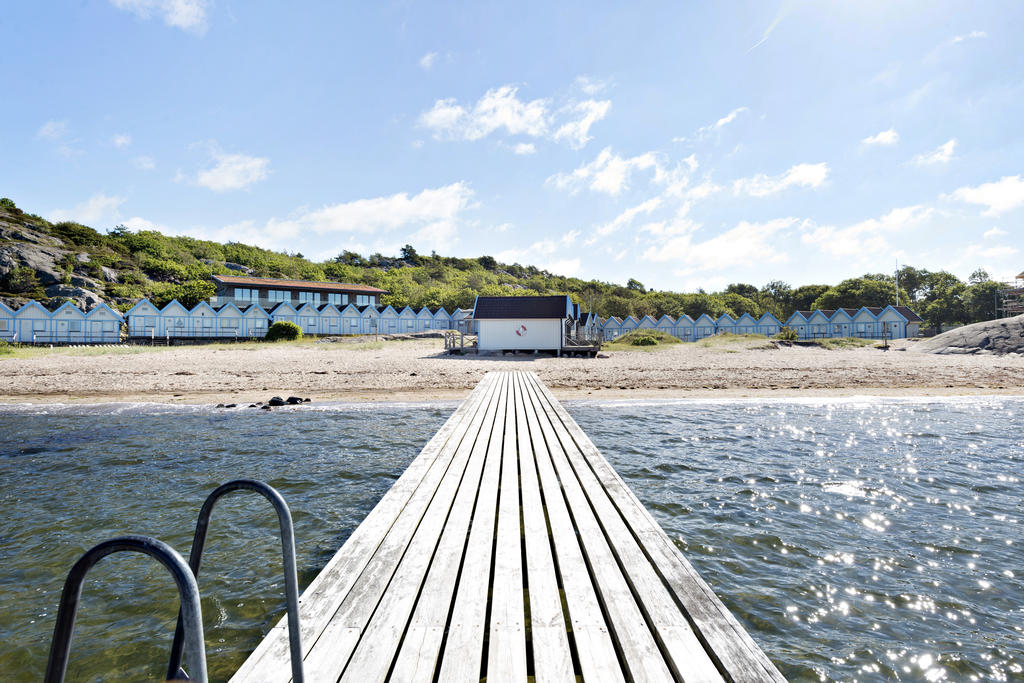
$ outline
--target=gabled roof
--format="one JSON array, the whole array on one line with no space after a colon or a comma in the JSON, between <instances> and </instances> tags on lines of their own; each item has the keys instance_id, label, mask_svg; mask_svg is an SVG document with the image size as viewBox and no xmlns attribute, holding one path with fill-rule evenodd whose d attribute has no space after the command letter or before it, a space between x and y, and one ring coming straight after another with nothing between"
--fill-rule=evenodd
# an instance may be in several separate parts
<instances>
[{"instance_id":1,"label":"gabled roof","mask_svg":"<svg viewBox=\"0 0 1024 683\"><path fill-rule=\"evenodd\" d=\"M189 311L187 308L176 299L172 299L171 301L166 304L160 311L161 315L165 314L171 306L176 306L187 315Z\"/></svg>"},{"instance_id":2,"label":"gabled roof","mask_svg":"<svg viewBox=\"0 0 1024 683\"><path fill-rule=\"evenodd\" d=\"M76 305L69 301L67 301L60 306L52 312L52 315L56 315L60 311L66 308L71 309L77 312L80 316L85 317L85 313Z\"/></svg>"},{"instance_id":3,"label":"gabled roof","mask_svg":"<svg viewBox=\"0 0 1024 683\"><path fill-rule=\"evenodd\" d=\"M670 326L676 326L676 321L672 317L667 314L663 314L658 320L658 325L663 321L667 320Z\"/></svg>"},{"instance_id":4,"label":"gabled roof","mask_svg":"<svg viewBox=\"0 0 1024 683\"><path fill-rule=\"evenodd\" d=\"M19 309L15 312L15 316L19 316L24 312L30 311L36 309L40 311L47 317L51 317L51 313L37 301L31 300L19 307Z\"/></svg>"},{"instance_id":5,"label":"gabled roof","mask_svg":"<svg viewBox=\"0 0 1024 683\"><path fill-rule=\"evenodd\" d=\"M240 314L241 316L242 312L233 302L229 302L213 309L220 315L222 311L229 309L233 309Z\"/></svg>"},{"instance_id":6,"label":"gabled roof","mask_svg":"<svg viewBox=\"0 0 1024 683\"><path fill-rule=\"evenodd\" d=\"M736 320L737 325L741 319L742 320L745 318L756 324L757 320L747 312L742 313Z\"/></svg>"},{"instance_id":7,"label":"gabled roof","mask_svg":"<svg viewBox=\"0 0 1024 683\"><path fill-rule=\"evenodd\" d=\"M620 327L622 320L612 315L612 317L610 317L604 322L603 327L609 328L610 327Z\"/></svg>"},{"instance_id":8,"label":"gabled roof","mask_svg":"<svg viewBox=\"0 0 1024 683\"><path fill-rule=\"evenodd\" d=\"M682 323L688 323L692 325L694 321L688 314L684 313L676 319L676 326Z\"/></svg>"},{"instance_id":9,"label":"gabled roof","mask_svg":"<svg viewBox=\"0 0 1024 683\"><path fill-rule=\"evenodd\" d=\"M832 321L836 320L837 317L844 316L852 320L854 314L856 313L856 309L838 308L829 316ZM851 310L854 313L850 313Z\"/></svg>"},{"instance_id":10,"label":"gabled roof","mask_svg":"<svg viewBox=\"0 0 1024 683\"><path fill-rule=\"evenodd\" d=\"M390 304L385 306L377 306L376 309L381 317L390 309L393 314L397 317L398 313Z\"/></svg>"},{"instance_id":11,"label":"gabled roof","mask_svg":"<svg viewBox=\"0 0 1024 683\"><path fill-rule=\"evenodd\" d=\"M340 313L340 309L333 304L328 303L326 304L322 304L316 307L321 315L329 308L331 308Z\"/></svg>"},{"instance_id":12,"label":"gabled roof","mask_svg":"<svg viewBox=\"0 0 1024 683\"><path fill-rule=\"evenodd\" d=\"M357 317L360 313L360 309L361 308L350 302L339 309L340 315L344 316L347 311L352 311Z\"/></svg>"},{"instance_id":13,"label":"gabled roof","mask_svg":"<svg viewBox=\"0 0 1024 683\"><path fill-rule=\"evenodd\" d=\"M160 312L158 307L146 298L140 300L125 313L130 316L135 309L141 306L147 305L151 308L158 313Z\"/></svg>"},{"instance_id":14,"label":"gabled roof","mask_svg":"<svg viewBox=\"0 0 1024 683\"><path fill-rule=\"evenodd\" d=\"M269 318L269 314L267 312L263 307L258 304L253 303L243 307L240 309L245 317L251 313L258 312Z\"/></svg>"},{"instance_id":15,"label":"gabled roof","mask_svg":"<svg viewBox=\"0 0 1024 683\"><path fill-rule=\"evenodd\" d=\"M268 311L269 314L274 314L284 307L288 307L293 312L297 312L295 308L287 301L283 301L277 303L269 308Z\"/></svg>"},{"instance_id":16,"label":"gabled roof","mask_svg":"<svg viewBox=\"0 0 1024 683\"><path fill-rule=\"evenodd\" d=\"M14 314L14 310L9 307L1 301L0 302L0 311L4 311L11 315L12 317Z\"/></svg>"},{"instance_id":17,"label":"gabled roof","mask_svg":"<svg viewBox=\"0 0 1024 683\"><path fill-rule=\"evenodd\" d=\"M725 324L731 325L735 325L736 321L730 315L726 314L722 314L716 321L719 325L723 324L723 319L725 322Z\"/></svg>"},{"instance_id":18,"label":"gabled roof","mask_svg":"<svg viewBox=\"0 0 1024 683\"><path fill-rule=\"evenodd\" d=\"M402 309L398 313L399 317L405 315L407 311L415 318L417 312L408 305Z\"/></svg>"},{"instance_id":19,"label":"gabled roof","mask_svg":"<svg viewBox=\"0 0 1024 683\"><path fill-rule=\"evenodd\" d=\"M649 320L652 324L657 325L657 321L651 316L646 314L640 318L638 322L638 324L643 323L644 320Z\"/></svg>"},{"instance_id":20,"label":"gabled roof","mask_svg":"<svg viewBox=\"0 0 1024 683\"><path fill-rule=\"evenodd\" d=\"M302 312L310 308L313 313L318 313L318 307L308 301L301 304L296 310L296 312Z\"/></svg>"},{"instance_id":21,"label":"gabled roof","mask_svg":"<svg viewBox=\"0 0 1024 683\"><path fill-rule=\"evenodd\" d=\"M711 317L708 313L705 312L700 315L694 322L698 322L702 319L706 319L714 325L715 319Z\"/></svg>"},{"instance_id":22,"label":"gabled roof","mask_svg":"<svg viewBox=\"0 0 1024 683\"><path fill-rule=\"evenodd\" d=\"M758 320L759 323L763 321L767 318L769 318L774 321L781 326L781 321L770 312L765 312Z\"/></svg>"},{"instance_id":23,"label":"gabled roof","mask_svg":"<svg viewBox=\"0 0 1024 683\"><path fill-rule=\"evenodd\" d=\"M443 315L443 317L450 318L451 316L444 307L440 307L440 308L432 314L435 319Z\"/></svg>"},{"instance_id":24,"label":"gabled roof","mask_svg":"<svg viewBox=\"0 0 1024 683\"><path fill-rule=\"evenodd\" d=\"M908 322L924 322L922 318L907 306L894 306L893 308L907 319Z\"/></svg>"},{"instance_id":25,"label":"gabled roof","mask_svg":"<svg viewBox=\"0 0 1024 683\"><path fill-rule=\"evenodd\" d=\"M815 309L807 316L808 322L813 316L823 317L827 320L829 320L834 311L831 309Z\"/></svg>"},{"instance_id":26,"label":"gabled roof","mask_svg":"<svg viewBox=\"0 0 1024 683\"><path fill-rule=\"evenodd\" d=\"M415 310L417 317L428 317L433 318L433 314L428 307L423 307Z\"/></svg>"},{"instance_id":27,"label":"gabled roof","mask_svg":"<svg viewBox=\"0 0 1024 683\"><path fill-rule=\"evenodd\" d=\"M516 296L504 297L478 296L472 315L476 319L564 319L572 317L573 304L568 296L564 295L554 296Z\"/></svg>"},{"instance_id":28,"label":"gabled roof","mask_svg":"<svg viewBox=\"0 0 1024 683\"><path fill-rule=\"evenodd\" d=\"M836 312L841 311L845 313L851 317L855 316L859 310L855 308L838 308Z\"/></svg>"},{"instance_id":29,"label":"gabled roof","mask_svg":"<svg viewBox=\"0 0 1024 683\"><path fill-rule=\"evenodd\" d=\"M804 322L806 322L807 317L812 312L808 311L800 311L796 311L787 318L786 323L787 325L791 322L798 318Z\"/></svg>"},{"instance_id":30,"label":"gabled roof","mask_svg":"<svg viewBox=\"0 0 1024 683\"><path fill-rule=\"evenodd\" d=\"M358 307L361 315L368 315L371 317L379 317L379 313L376 306L367 305L363 305Z\"/></svg>"},{"instance_id":31,"label":"gabled roof","mask_svg":"<svg viewBox=\"0 0 1024 683\"><path fill-rule=\"evenodd\" d=\"M219 275L212 275L212 279L216 282L227 285L240 286L301 289L336 292L351 292L386 293L386 290L366 285L345 283L279 279L269 278Z\"/></svg>"},{"instance_id":32,"label":"gabled roof","mask_svg":"<svg viewBox=\"0 0 1024 683\"><path fill-rule=\"evenodd\" d=\"M119 320L123 321L124 319L123 315L119 312L113 309L106 304L101 302L95 306L87 313L85 317L89 318L98 312L97 311L105 309L111 313Z\"/></svg>"}]
</instances>

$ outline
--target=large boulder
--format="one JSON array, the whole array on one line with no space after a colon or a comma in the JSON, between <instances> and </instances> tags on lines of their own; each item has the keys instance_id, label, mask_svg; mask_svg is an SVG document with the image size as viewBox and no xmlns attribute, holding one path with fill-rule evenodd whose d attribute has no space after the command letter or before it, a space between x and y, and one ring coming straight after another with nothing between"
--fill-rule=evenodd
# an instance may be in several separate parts
<instances>
[{"instance_id":1,"label":"large boulder","mask_svg":"<svg viewBox=\"0 0 1024 683\"><path fill-rule=\"evenodd\" d=\"M102 276L106 282L116 283L120 281L119 275L118 271L108 267L104 266L100 266L100 270L102 274Z\"/></svg>"},{"instance_id":2,"label":"large boulder","mask_svg":"<svg viewBox=\"0 0 1024 683\"><path fill-rule=\"evenodd\" d=\"M60 298L70 300L83 310L88 310L102 302L101 297L94 292L83 288L70 285L60 284L54 284L45 288L46 295L51 298Z\"/></svg>"},{"instance_id":3,"label":"large boulder","mask_svg":"<svg viewBox=\"0 0 1024 683\"><path fill-rule=\"evenodd\" d=\"M19 223L9 222L0 216L0 240L7 241L26 242L43 246L58 247L62 246L62 242L57 238L38 231L34 226L28 223Z\"/></svg>"},{"instance_id":4,"label":"large boulder","mask_svg":"<svg viewBox=\"0 0 1024 683\"><path fill-rule=\"evenodd\" d=\"M1014 317L982 322L964 326L914 344L911 348L919 352L942 354L986 354L999 355L1011 353L1024 354L1024 314Z\"/></svg>"},{"instance_id":5,"label":"large boulder","mask_svg":"<svg viewBox=\"0 0 1024 683\"><path fill-rule=\"evenodd\" d=\"M57 284L61 283L64 275L63 270L57 266L57 262L65 256L66 252L62 249L23 242L11 242L0 246L0 277L4 277L12 270L19 267L27 266L35 270L39 279L43 285Z\"/></svg>"}]
</instances>

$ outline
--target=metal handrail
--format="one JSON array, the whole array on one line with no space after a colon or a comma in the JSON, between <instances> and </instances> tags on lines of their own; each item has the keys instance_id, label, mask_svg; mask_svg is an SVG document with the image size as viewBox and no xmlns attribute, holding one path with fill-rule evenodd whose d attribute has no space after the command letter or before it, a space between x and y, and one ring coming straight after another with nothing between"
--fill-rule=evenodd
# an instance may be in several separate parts
<instances>
[{"instance_id":1,"label":"metal handrail","mask_svg":"<svg viewBox=\"0 0 1024 683\"><path fill-rule=\"evenodd\" d=\"M293 526L290 511L284 499L276 489L261 481L240 479L228 482L215 489L206 499L200 511L189 559L189 567L197 580L199 573L211 515L215 505L222 496L235 490L249 490L261 494L273 505L278 515L281 537L292 675L292 683L304 683L303 661L298 604L298 587ZM172 646L167 678L172 680L184 674L181 668L183 637L183 616L180 612Z\"/></svg>"},{"instance_id":2,"label":"metal handrail","mask_svg":"<svg viewBox=\"0 0 1024 683\"><path fill-rule=\"evenodd\" d=\"M198 586L194 575L179 553L162 541L151 537L135 535L129 535L111 539L97 545L85 553L74 565L68 575L62 592L44 683L62 683L65 677L75 621L85 576L92 567L107 555L123 551L141 552L154 558L170 571L178 587L180 604L179 622L187 626L187 654L190 664L196 668L195 680L199 683L207 683L207 674L202 617Z\"/></svg>"}]
</instances>

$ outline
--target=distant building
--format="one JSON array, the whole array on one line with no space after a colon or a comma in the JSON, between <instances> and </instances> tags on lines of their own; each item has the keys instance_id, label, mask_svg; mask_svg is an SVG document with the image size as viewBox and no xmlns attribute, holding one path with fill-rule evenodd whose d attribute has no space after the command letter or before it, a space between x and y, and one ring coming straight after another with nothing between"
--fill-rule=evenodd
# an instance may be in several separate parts
<instances>
[{"instance_id":1,"label":"distant building","mask_svg":"<svg viewBox=\"0 0 1024 683\"><path fill-rule=\"evenodd\" d=\"M567 329L575 323L575 310L569 296L553 296L477 297L471 318L478 324L478 348L483 351L540 350L561 352Z\"/></svg>"},{"instance_id":2,"label":"distant building","mask_svg":"<svg viewBox=\"0 0 1024 683\"><path fill-rule=\"evenodd\" d=\"M299 310L306 302L316 307L326 304L332 304L340 309L349 304L360 306L380 306L380 297L386 290L366 285L342 283L221 275L213 275L212 279L216 287L216 293L210 303L217 307L231 302L240 308L256 303L268 311L279 303L287 303L295 310Z\"/></svg>"}]
</instances>

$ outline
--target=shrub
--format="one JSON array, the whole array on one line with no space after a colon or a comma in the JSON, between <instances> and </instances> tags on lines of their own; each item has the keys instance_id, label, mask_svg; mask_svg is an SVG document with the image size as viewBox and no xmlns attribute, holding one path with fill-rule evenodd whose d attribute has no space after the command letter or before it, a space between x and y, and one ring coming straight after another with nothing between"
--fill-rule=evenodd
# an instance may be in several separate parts
<instances>
[{"instance_id":1,"label":"shrub","mask_svg":"<svg viewBox=\"0 0 1024 683\"><path fill-rule=\"evenodd\" d=\"M142 269L149 275L157 279L167 280L178 279L185 279L187 272L186 267L171 260L158 258L145 254L141 260Z\"/></svg>"},{"instance_id":2,"label":"shrub","mask_svg":"<svg viewBox=\"0 0 1024 683\"><path fill-rule=\"evenodd\" d=\"M301 327L295 323L284 321L274 323L269 327L265 336L265 341L294 341L302 338L303 334Z\"/></svg>"},{"instance_id":3,"label":"shrub","mask_svg":"<svg viewBox=\"0 0 1024 683\"><path fill-rule=\"evenodd\" d=\"M788 327L782 327L781 329L775 336L776 339L786 341L795 341L798 339L798 335L796 331L791 328L787 326Z\"/></svg>"},{"instance_id":4,"label":"shrub","mask_svg":"<svg viewBox=\"0 0 1024 683\"><path fill-rule=\"evenodd\" d=\"M64 221L55 224L51 229L51 232L66 242L76 246L101 246L105 241L104 237L90 227L71 221Z\"/></svg>"},{"instance_id":5,"label":"shrub","mask_svg":"<svg viewBox=\"0 0 1024 683\"><path fill-rule=\"evenodd\" d=\"M639 335L632 338L631 344L637 346L654 346L658 344L658 342L654 337L646 335Z\"/></svg>"},{"instance_id":6,"label":"shrub","mask_svg":"<svg viewBox=\"0 0 1024 683\"><path fill-rule=\"evenodd\" d=\"M0 340L0 356L12 354L14 351L8 343L4 340Z\"/></svg>"},{"instance_id":7,"label":"shrub","mask_svg":"<svg viewBox=\"0 0 1024 683\"><path fill-rule=\"evenodd\" d=\"M6 197L2 197L0 200L0 208L14 212L18 211L14 201Z\"/></svg>"},{"instance_id":8,"label":"shrub","mask_svg":"<svg viewBox=\"0 0 1024 683\"><path fill-rule=\"evenodd\" d=\"M41 287L41 283L35 270L28 266L20 266L9 271L6 278L6 290L12 293L24 293L31 292Z\"/></svg>"}]
</instances>

